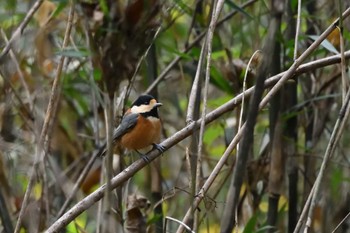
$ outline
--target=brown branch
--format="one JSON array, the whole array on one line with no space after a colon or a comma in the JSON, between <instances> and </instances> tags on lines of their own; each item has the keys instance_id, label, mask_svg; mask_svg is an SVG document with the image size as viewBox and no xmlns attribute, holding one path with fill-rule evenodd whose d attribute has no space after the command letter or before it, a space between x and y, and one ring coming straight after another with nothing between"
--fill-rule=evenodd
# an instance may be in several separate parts
<instances>
[{"instance_id":1,"label":"brown branch","mask_svg":"<svg viewBox=\"0 0 350 233\"><path fill-rule=\"evenodd\" d=\"M79 215L98 201L103 197L106 186L104 184L94 192L84 198L74 206L52 225L50 227L46 232L57 232L67 225ZM122 184L130 178L137 172L147 165L142 159L139 159L113 178L111 181L111 187L114 189ZM198 129L201 119L188 125L161 143L161 145L168 149L180 142L190 135L193 131ZM236 95L237 96L206 115L205 119L206 125L228 112L232 110L241 103L243 94ZM302 65L296 70L295 74L305 73L317 68L328 66L340 62L340 55L336 55L325 58ZM276 83L286 72L284 72L270 78L265 81L265 89ZM160 156L159 151L152 151L148 156L149 160L151 161ZM254 86L244 92L245 98L249 97L254 91ZM350 50L345 53L346 60L350 58ZM219 163L223 166L226 162L220 159Z\"/></svg>"}]
</instances>

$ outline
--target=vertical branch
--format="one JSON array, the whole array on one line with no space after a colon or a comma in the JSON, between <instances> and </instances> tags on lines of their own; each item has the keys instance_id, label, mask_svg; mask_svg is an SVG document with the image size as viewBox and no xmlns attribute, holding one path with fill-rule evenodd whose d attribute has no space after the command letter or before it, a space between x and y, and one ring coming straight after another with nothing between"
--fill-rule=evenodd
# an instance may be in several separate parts
<instances>
[{"instance_id":1,"label":"vertical branch","mask_svg":"<svg viewBox=\"0 0 350 233\"><path fill-rule=\"evenodd\" d=\"M270 64L270 56L266 56L266 52L271 53L271 50L267 48L271 43L269 42L273 40L275 33L271 31L269 34L270 35L266 42L263 50L263 54L262 63L259 67L257 75L255 90L252 98L250 103L246 122L239 132L242 132L243 136L242 140L240 143L240 148L234 170L234 173L232 177L228 194L226 200L227 205L225 207L221 222L221 232L225 233L232 232L235 223L232 219L236 219L236 208L237 208L240 190L245 176L245 170L248 159L248 153L252 145L254 128L259 109L259 104L263 93L264 87L265 76L267 72L268 65ZM238 132L236 136L237 138Z\"/></svg>"},{"instance_id":2,"label":"vertical branch","mask_svg":"<svg viewBox=\"0 0 350 233\"><path fill-rule=\"evenodd\" d=\"M201 94L203 67L205 59L205 55L207 47L206 39L202 45L202 46L197 66L196 74L195 75L192 86L189 98L187 110L186 123L189 124L199 119L200 104ZM188 156L189 154L190 181L191 199L192 197L191 203L192 203L197 191L197 183L196 185L198 174L198 163L197 165L198 159L198 139L199 137L198 132L193 132L191 138L191 142L189 151ZM192 210L193 216L190 217L195 221L199 218L194 218L195 214L194 210ZM192 225L196 226L196 222Z\"/></svg>"},{"instance_id":3,"label":"vertical branch","mask_svg":"<svg viewBox=\"0 0 350 233\"><path fill-rule=\"evenodd\" d=\"M161 162L161 158L157 158L148 168L150 169L150 180L151 200L153 208L154 216L158 216L158 218L154 224L154 228L156 233L163 233L163 223L162 198L162 181L161 170L162 166ZM157 76L157 68L158 64L156 50L156 45L152 44L146 52L145 57L146 55L147 67L147 78L150 84ZM154 89L151 95L158 99L157 89ZM154 205L159 202L159 205Z\"/></svg>"},{"instance_id":4,"label":"vertical branch","mask_svg":"<svg viewBox=\"0 0 350 233\"><path fill-rule=\"evenodd\" d=\"M205 80L204 89L203 104L202 115L202 119L204 119L206 114L207 108L208 91L209 87L210 74L211 64L212 46L212 42L214 34L216 24L222 8L224 1L220 0L217 3L213 0L213 8L212 6L213 11L205 44L207 56L206 59L207 62L206 67ZM202 121L200 126L198 148L197 157L196 180L196 184L195 193L199 193L200 187L200 181L202 174L202 152L203 142L205 123L206 122ZM198 226L199 222L199 212L195 217L194 231L197 231Z\"/></svg>"},{"instance_id":5,"label":"vertical branch","mask_svg":"<svg viewBox=\"0 0 350 233\"><path fill-rule=\"evenodd\" d=\"M343 29L342 7L342 4L340 0L338 1L339 7L339 26L337 29L339 30L340 44L341 63L341 68L342 86L342 97L343 105L345 100L347 89L349 86L349 81L347 77L346 70L345 58L344 54L345 50L344 46Z\"/></svg>"},{"instance_id":6,"label":"vertical branch","mask_svg":"<svg viewBox=\"0 0 350 233\"><path fill-rule=\"evenodd\" d=\"M295 61L297 59L298 47L298 40L300 31L301 17L301 0L298 0L298 9L297 13L296 28L295 36L294 47L294 55L293 57Z\"/></svg>"},{"instance_id":7,"label":"vertical branch","mask_svg":"<svg viewBox=\"0 0 350 233\"><path fill-rule=\"evenodd\" d=\"M267 223L270 227L269 232L273 232L277 230L278 212L278 204L282 190L284 175L286 156L283 152L282 147L283 129L284 125L281 118L282 107L285 103L280 100L284 92L284 88L280 88L282 89L271 99L269 112L270 130L270 163L268 183L268 190L269 194L268 203ZM277 39L281 29L282 14L284 11L284 2L279 0L271 0L271 20L269 30L269 35L271 32L270 41L271 45L269 53L272 57L268 66L268 73L275 74L279 73L281 69L281 48L280 41Z\"/></svg>"},{"instance_id":8,"label":"vertical branch","mask_svg":"<svg viewBox=\"0 0 350 233\"><path fill-rule=\"evenodd\" d=\"M105 114L106 131L107 151L103 162L104 165L102 170L105 174L106 181L106 185L105 196L102 203L102 212L103 216L102 223L102 228L101 233L109 232L109 229L114 229L113 222L113 218L111 217L112 211L112 205L111 180L113 176L113 131L114 127L113 122L113 109L114 102L110 95L105 94L104 97L106 103Z\"/></svg>"},{"instance_id":9,"label":"vertical branch","mask_svg":"<svg viewBox=\"0 0 350 233\"><path fill-rule=\"evenodd\" d=\"M65 56L62 56L58 65L55 78L53 84L50 98L45 117L44 122L38 143L37 144L36 149L35 160L31 171L29 180L25 194L23 200L19 215L14 232L19 233L23 219L24 214L29 201L30 194L35 182L35 175L39 167L39 165L43 160L45 154L44 147L44 143L49 144L46 139L50 130L50 126L54 117L54 113L57 113L55 107L57 107L57 102L59 101L59 97L61 85L61 74L65 60ZM67 47L72 27L74 15L74 3L75 2L71 1L71 5L68 20L63 42L62 49Z\"/></svg>"},{"instance_id":10,"label":"vertical branch","mask_svg":"<svg viewBox=\"0 0 350 233\"><path fill-rule=\"evenodd\" d=\"M296 225L298 216L298 171L298 167L296 155L297 133L298 129L297 116L289 112L292 107L297 105L297 90L298 80L294 78L294 81L286 83L284 90L284 93L282 99L286 101L282 109L284 114L293 115L285 120L284 126L283 151L287 158L288 188L288 232L292 233ZM296 35L297 28L300 27L300 18L299 21L299 26L296 26L296 21L294 15L295 10L292 7L292 1L288 0L286 4L286 11L287 13L286 22L289 26L286 31L286 41L290 41L293 37L298 38ZM293 60L297 59L297 42L295 42L294 47L294 55ZM299 11L300 2L298 8ZM299 18L300 13L298 13ZM286 61L287 63L289 59Z\"/></svg>"}]
</instances>

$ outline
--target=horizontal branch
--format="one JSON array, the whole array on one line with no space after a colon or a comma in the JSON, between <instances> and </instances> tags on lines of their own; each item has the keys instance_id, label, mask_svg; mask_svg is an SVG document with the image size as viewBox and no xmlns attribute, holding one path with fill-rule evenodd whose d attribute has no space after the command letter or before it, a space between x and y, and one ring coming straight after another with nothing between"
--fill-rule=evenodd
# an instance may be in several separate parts
<instances>
[{"instance_id":1,"label":"horizontal branch","mask_svg":"<svg viewBox=\"0 0 350 233\"><path fill-rule=\"evenodd\" d=\"M89 208L103 197L106 188L105 184L80 201L54 223L50 227L46 232L50 233L53 232L57 232L67 225L83 212ZM114 189L120 186L137 172L148 164L142 159L139 159L114 177L111 181L111 188ZM186 138L191 135L193 131L197 130L202 119L191 123L161 143L167 150ZM335 55L329 57L310 62L300 66L296 71L294 77L300 74L308 72L318 68L340 63L341 59L340 55ZM241 103L243 94L241 93L226 103L206 115L205 119L205 124L208 124L215 120L224 114L232 110ZM285 73L285 71L270 78L265 81L265 89L275 84ZM151 161L160 156L159 151L155 150L148 154L149 161ZM249 97L254 92L254 86L244 92L245 98ZM345 59L350 59L350 51L345 52Z\"/></svg>"}]
</instances>

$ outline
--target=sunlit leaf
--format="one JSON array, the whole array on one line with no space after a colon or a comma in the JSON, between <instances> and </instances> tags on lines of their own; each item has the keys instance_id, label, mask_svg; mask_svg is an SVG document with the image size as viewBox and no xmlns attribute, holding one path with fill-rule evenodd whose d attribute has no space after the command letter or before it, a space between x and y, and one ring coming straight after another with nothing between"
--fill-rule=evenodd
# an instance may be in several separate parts
<instances>
[{"instance_id":1,"label":"sunlit leaf","mask_svg":"<svg viewBox=\"0 0 350 233\"><path fill-rule=\"evenodd\" d=\"M205 132L203 140L205 144L210 145L218 138L223 135L223 127L221 125L217 124L211 124L205 131Z\"/></svg>"},{"instance_id":2,"label":"sunlit leaf","mask_svg":"<svg viewBox=\"0 0 350 233\"><path fill-rule=\"evenodd\" d=\"M249 14L242 8L240 7L232 1L231 0L228 0L224 2L233 9L234 9L246 16L251 19L253 19L253 17Z\"/></svg>"},{"instance_id":3,"label":"sunlit leaf","mask_svg":"<svg viewBox=\"0 0 350 233\"><path fill-rule=\"evenodd\" d=\"M87 215L86 213L82 213L77 218L76 217L74 221L70 222L67 226L67 232L74 233L81 233L80 229L85 229L87 221Z\"/></svg>"},{"instance_id":4,"label":"sunlit leaf","mask_svg":"<svg viewBox=\"0 0 350 233\"><path fill-rule=\"evenodd\" d=\"M331 52L335 54L339 54L339 53L335 47L327 40L323 40L321 44L324 48ZM309 35L308 37L313 40L315 41L320 38L318 37L320 36L314 35Z\"/></svg>"},{"instance_id":5,"label":"sunlit leaf","mask_svg":"<svg viewBox=\"0 0 350 233\"><path fill-rule=\"evenodd\" d=\"M38 200L39 200L42 194L42 184L40 183L36 183L33 188L33 194L35 199Z\"/></svg>"}]
</instances>

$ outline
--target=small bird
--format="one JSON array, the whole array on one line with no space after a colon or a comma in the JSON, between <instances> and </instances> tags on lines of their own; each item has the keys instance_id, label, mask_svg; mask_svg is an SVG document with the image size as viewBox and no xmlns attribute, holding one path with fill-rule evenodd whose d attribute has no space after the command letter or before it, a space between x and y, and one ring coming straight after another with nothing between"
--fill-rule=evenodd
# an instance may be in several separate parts
<instances>
[{"instance_id":1,"label":"small bird","mask_svg":"<svg viewBox=\"0 0 350 233\"><path fill-rule=\"evenodd\" d=\"M159 142L161 133L161 122L158 113L158 108L163 104L158 102L153 96L149 95L141 95L135 100L131 106L126 112L123 117L119 126L114 130L113 135L113 147L119 143L122 147L130 150L134 150L139 153L146 162L149 162L148 158L143 154L138 151L150 148L150 150L155 148L161 152L163 152L165 148L157 143ZM100 149L97 156L103 156L106 152L106 142ZM153 148L149 147L153 145Z\"/></svg>"}]
</instances>

